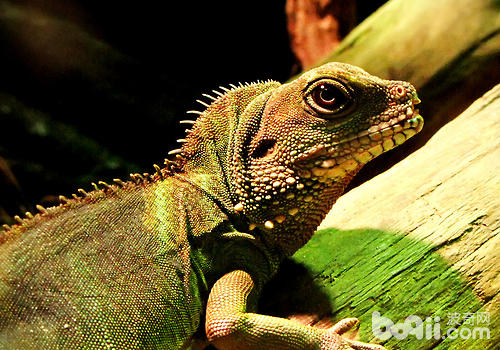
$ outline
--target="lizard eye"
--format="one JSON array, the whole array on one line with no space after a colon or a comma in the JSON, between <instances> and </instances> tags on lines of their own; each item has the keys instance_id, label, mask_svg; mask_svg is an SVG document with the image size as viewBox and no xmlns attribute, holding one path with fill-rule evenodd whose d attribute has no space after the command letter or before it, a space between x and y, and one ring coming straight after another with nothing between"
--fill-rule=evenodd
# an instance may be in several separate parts
<instances>
[{"instance_id":1,"label":"lizard eye","mask_svg":"<svg viewBox=\"0 0 500 350\"><path fill-rule=\"evenodd\" d=\"M346 87L338 81L330 79L322 79L324 80L317 81L310 86L306 93L306 101L310 107L314 109L317 113L325 115L334 115L344 111L350 107L353 103L351 95Z\"/></svg>"}]
</instances>

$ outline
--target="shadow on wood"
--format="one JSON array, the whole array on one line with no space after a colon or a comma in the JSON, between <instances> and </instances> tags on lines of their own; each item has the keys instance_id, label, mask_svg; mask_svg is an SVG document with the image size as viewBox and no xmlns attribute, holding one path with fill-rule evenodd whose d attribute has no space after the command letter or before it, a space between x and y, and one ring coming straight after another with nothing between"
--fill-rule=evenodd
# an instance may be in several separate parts
<instances>
[{"instance_id":1,"label":"shadow on wood","mask_svg":"<svg viewBox=\"0 0 500 350\"><path fill-rule=\"evenodd\" d=\"M395 233L366 228L355 230L326 229L318 232L307 245L295 254L292 262L286 262L264 293L260 312L286 317L298 314L312 315L315 319L332 318L336 321L348 317L358 317L361 321L359 332L362 341L382 342L388 349L464 349L462 339L453 340L445 334L447 330L454 327L466 334L472 327L464 323L463 316L469 313L485 312L484 306L487 302L476 296L464 277L436 252L439 247ZM372 315L376 311L396 324L403 323L408 316L416 315L424 322L428 316L433 320L422 324L423 339L417 339L419 328L400 341L394 336L383 342L374 338ZM475 339L467 349L493 349L499 338L498 329L500 322L497 315L490 314L491 319L480 326L490 328L490 339ZM457 320L450 317L457 312L461 317ZM401 336L411 328L399 329ZM398 329L393 327L392 333L397 334ZM427 323L432 325L431 332L427 327ZM382 328L375 327L376 331L382 332ZM440 322L434 322L437 316ZM457 323L447 325L451 321ZM440 328L438 333L436 323ZM433 337L439 335L438 340Z\"/></svg>"}]
</instances>

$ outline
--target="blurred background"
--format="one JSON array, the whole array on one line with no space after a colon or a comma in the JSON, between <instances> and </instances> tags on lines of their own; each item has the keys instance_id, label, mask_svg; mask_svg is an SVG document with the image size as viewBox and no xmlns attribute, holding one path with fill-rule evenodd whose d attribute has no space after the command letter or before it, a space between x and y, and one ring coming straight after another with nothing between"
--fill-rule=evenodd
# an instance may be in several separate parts
<instances>
[{"instance_id":1,"label":"blurred background","mask_svg":"<svg viewBox=\"0 0 500 350\"><path fill-rule=\"evenodd\" d=\"M69 196L79 188L89 189L92 181L110 181L117 177L126 179L131 172L151 172L153 163L161 165L169 150L177 147L175 140L185 135L178 121L187 118L185 111L204 108L194 101L220 86L263 79L273 79L283 82L304 70L327 60L336 60L359 65L371 73L387 78L408 80L416 85L422 98L426 127L420 138L398 149L398 155L388 155L359 178L358 183L389 166L423 143L441 126L499 80L499 3L495 0L425 0L418 2L403 0L382 1L340 0L258 0L245 3L230 1L192 2L144 1L140 2L56 0L35 0L13 1L0 0L0 219L0 223L12 223L12 216L30 210L38 203L46 206L56 204L58 194Z\"/></svg>"},{"instance_id":2,"label":"blurred background","mask_svg":"<svg viewBox=\"0 0 500 350\"><path fill-rule=\"evenodd\" d=\"M284 82L304 67L319 57L308 57L306 52L292 51L301 43L293 43L290 32L303 32L306 18L299 19L300 24L291 23L296 15L307 16L311 9L300 2L291 2L287 17L286 1L254 1L244 4L232 1L200 2L144 1L140 2L55 0L28 0L24 1L0 1L0 203L0 223L9 222L9 217L32 208L37 203L52 205L59 194L68 195L80 187L88 188L91 181L101 180L110 181L116 177L128 178L128 173L150 171L153 163L161 164L168 151L176 147L175 140L185 135L178 121L186 118L185 111L203 107L194 101L222 85L270 78ZM385 1L372 1L362 4L352 1L342 1L339 6L327 2L320 8L323 31L333 34L324 37L320 54L331 50L355 25L379 7Z\"/></svg>"}]
</instances>

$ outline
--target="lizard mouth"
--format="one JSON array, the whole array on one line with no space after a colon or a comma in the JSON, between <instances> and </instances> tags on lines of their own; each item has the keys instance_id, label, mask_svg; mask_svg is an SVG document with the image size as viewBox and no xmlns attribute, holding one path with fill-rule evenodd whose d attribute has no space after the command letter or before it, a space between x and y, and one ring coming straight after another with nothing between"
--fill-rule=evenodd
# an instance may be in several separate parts
<instances>
[{"instance_id":1,"label":"lizard mouth","mask_svg":"<svg viewBox=\"0 0 500 350\"><path fill-rule=\"evenodd\" d=\"M343 145L348 143L352 146L358 146L356 139L362 144L370 145L370 143L376 143L383 139L394 138L395 146L399 145L422 130L424 121L420 115L418 109L414 109L413 105L408 107L405 113L394 117L388 121L377 124L349 138L342 139L336 146ZM367 142L366 137L368 137L371 142Z\"/></svg>"},{"instance_id":2,"label":"lizard mouth","mask_svg":"<svg viewBox=\"0 0 500 350\"><path fill-rule=\"evenodd\" d=\"M365 132L360 133L354 139L360 140L364 137L368 137L376 147L378 141L385 141L384 150L385 152L392 148L387 147L389 143L388 141L391 140L394 142L393 148L401 144L422 130L424 122L418 110L411 109L409 108L405 118L397 117L388 122L383 122L376 126L370 128Z\"/></svg>"},{"instance_id":3,"label":"lizard mouth","mask_svg":"<svg viewBox=\"0 0 500 350\"><path fill-rule=\"evenodd\" d=\"M317 177L320 182L342 178L347 175L356 173L365 164L377 156L398 146L422 130L424 122L418 110L410 106L403 115L399 115L386 122L382 122L363 131L354 136L340 140L340 142L330 147L325 147L319 148L307 155L303 160L309 159L309 166L311 175Z\"/></svg>"}]
</instances>

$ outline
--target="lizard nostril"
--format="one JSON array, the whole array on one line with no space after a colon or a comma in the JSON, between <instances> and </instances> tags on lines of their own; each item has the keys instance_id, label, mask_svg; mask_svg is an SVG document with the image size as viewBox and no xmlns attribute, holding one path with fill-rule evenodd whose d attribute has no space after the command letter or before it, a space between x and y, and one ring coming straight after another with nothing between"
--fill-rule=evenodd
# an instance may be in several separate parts
<instances>
[{"instance_id":1,"label":"lizard nostril","mask_svg":"<svg viewBox=\"0 0 500 350\"><path fill-rule=\"evenodd\" d=\"M421 103L421 101L418 97L416 93L413 93L411 97L413 98L411 100L413 105L415 105Z\"/></svg>"}]
</instances>

